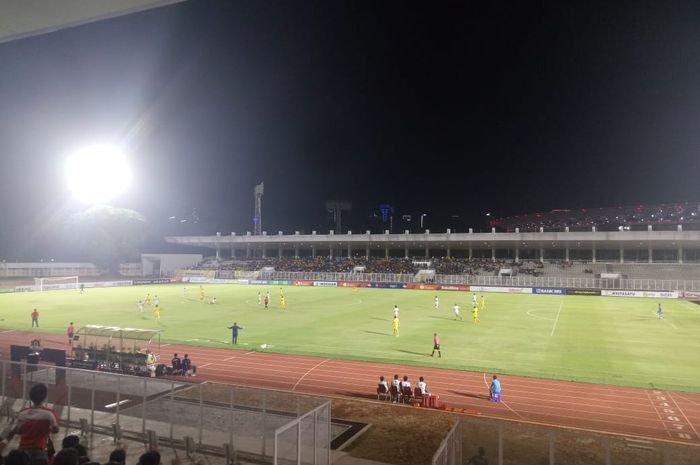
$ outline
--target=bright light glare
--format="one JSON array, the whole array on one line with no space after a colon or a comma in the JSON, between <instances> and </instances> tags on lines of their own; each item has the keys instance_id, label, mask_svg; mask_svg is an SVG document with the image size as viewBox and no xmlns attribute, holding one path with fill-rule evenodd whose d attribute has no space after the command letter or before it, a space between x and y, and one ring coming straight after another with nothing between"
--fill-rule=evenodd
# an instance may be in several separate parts
<instances>
[{"instance_id":1,"label":"bright light glare","mask_svg":"<svg viewBox=\"0 0 700 465\"><path fill-rule=\"evenodd\" d=\"M66 173L69 187L78 199L87 203L102 203L110 200L124 191L129 187L131 180L131 174L126 157L119 148L111 146L93 146L84 149L70 156L67 162Z\"/></svg>"}]
</instances>

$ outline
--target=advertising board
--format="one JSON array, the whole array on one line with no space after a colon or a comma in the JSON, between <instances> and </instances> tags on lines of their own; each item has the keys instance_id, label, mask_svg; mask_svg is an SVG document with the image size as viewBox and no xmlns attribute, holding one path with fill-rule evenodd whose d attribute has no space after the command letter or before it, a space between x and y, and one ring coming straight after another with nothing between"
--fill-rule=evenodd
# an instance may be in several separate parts
<instances>
[{"instance_id":1,"label":"advertising board","mask_svg":"<svg viewBox=\"0 0 700 465\"><path fill-rule=\"evenodd\" d=\"M532 294L542 294L561 295L565 295L566 293L566 289L558 288L533 288L532 292L534 293Z\"/></svg>"},{"instance_id":2,"label":"advertising board","mask_svg":"<svg viewBox=\"0 0 700 465\"><path fill-rule=\"evenodd\" d=\"M663 298L674 299L679 297L678 292L664 291L641 291L619 290L602 290L601 293L602 296L625 297L646 298Z\"/></svg>"},{"instance_id":3,"label":"advertising board","mask_svg":"<svg viewBox=\"0 0 700 465\"><path fill-rule=\"evenodd\" d=\"M593 289L571 288L567 288L565 292L569 295L592 296L600 296L602 292L598 289Z\"/></svg>"},{"instance_id":4,"label":"advertising board","mask_svg":"<svg viewBox=\"0 0 700 465\"><path fill-rule=\"evenodd\" d=\"M313 281L313 286L324 287L337 287L338 283L337 282L325 281Z\"/></svg>"},{"instance_id":5,"label":"advertising board","mask_svg":"<svg viewBox=\"0 0 700 465\"><path fill-rule=\"evenodd\" d=\"M474 292L485 292L508 293L513 293L532 294L533 290L532 288L526 287L521 288L519 287L510 287L488 286L470 286L470 290Z\"/></svg>"}]
</instances>

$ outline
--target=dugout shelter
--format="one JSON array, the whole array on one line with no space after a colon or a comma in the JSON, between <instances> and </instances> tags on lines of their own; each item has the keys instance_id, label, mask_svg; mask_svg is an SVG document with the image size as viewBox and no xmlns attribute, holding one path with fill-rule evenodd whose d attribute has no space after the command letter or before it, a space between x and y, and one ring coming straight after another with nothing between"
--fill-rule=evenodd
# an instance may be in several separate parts
<instances>
[{"instance_id":1,"label":"dugout shelter","mask_svg":"<svg viewBox=\"0 0 700 465\"><path fill-rule=\"evenodd\" d=\"M115 327L111 326L87 325L79 329L75 334L71 355L71 367L93 369L140 375L150 375L147 365L147 350L151 350L155 354L160 354L160 330Z\"/></svg>"}]
</instances>

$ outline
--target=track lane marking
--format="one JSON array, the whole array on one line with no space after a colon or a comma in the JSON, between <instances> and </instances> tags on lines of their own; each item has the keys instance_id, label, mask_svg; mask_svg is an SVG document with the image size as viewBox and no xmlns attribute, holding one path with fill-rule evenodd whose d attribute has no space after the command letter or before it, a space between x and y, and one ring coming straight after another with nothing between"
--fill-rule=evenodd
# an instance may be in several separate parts
<instances>
[{"instance_id":1,"label":"track lane marking","mask_svg":"<svg viewBox=\"0 0 700 465\"><path fill-rule=\"evenodd\" d=\"M297 382L293 385L292 391L294 391L301 381L316 368L331 360L332 359L325 359L320 362L311 368L299 378Z\"/></svg>"}]
</instances>

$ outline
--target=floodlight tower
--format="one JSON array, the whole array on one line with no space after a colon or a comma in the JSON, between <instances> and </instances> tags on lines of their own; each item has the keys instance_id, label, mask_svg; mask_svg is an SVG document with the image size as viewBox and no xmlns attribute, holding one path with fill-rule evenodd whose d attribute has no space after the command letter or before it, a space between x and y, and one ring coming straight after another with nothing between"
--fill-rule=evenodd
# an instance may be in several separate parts
<instances>
[{"instance_id":1,"label":"floodlight tower","mask_svg":"<svg viewBox=\"0 0 700 465\"><path fill-rule=\"evenodd\" d=\"M255 203L254 220L254 235L262 235L262 199L264 192L264 182L261 182L255 186L254 191Z\"/></svg>"},{"instance_id":2,"label":"floodlight tower","mask_svg":"<svg viewBox=\"0 0 700 465\"><path fill-rule=\"evenodd\" d=\"M328 212L332 213L335 223L335 233L340 234L342 233L342 224L341 219L342 211L350 211L352 208L352 202L348 201L338 201L330 200L326 202L326 208Z\"/></svg>"}]
</instances>

